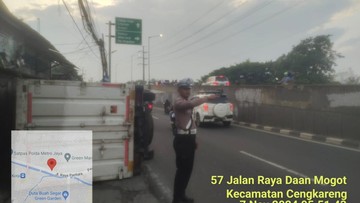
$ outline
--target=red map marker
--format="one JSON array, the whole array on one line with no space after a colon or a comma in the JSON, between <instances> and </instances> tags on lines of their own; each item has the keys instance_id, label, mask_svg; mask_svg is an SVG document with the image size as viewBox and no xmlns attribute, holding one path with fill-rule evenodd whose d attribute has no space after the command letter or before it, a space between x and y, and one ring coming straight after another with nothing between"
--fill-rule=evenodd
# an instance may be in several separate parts
<instances>
[{"instance_id":1,"label":"red map marker","mask_svg":"<svg viewBox=\"0 0 360 203\"><path fill-rule=\"evenodd\" d=\"M51 170L52 171L54 167L55 167L57 163L55 159L54 158L50 158L49 160L48 158L47 164Z\"/></svg>"}]
</instances>

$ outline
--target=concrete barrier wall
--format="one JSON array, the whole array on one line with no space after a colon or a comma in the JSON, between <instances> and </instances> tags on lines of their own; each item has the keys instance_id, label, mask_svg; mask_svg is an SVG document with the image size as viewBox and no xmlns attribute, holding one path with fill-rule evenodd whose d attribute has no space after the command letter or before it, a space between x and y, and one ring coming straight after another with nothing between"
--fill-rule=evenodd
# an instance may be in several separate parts
<instances>
[{"instance_id":1,"label":"concrete barrier wall","mask_svg":"<svg viewBox=\"0 0 360 203\"><path fill-rule=\"evenodd\" d=\"M314 133L329 136L335 136L344 138L360 140L360 86L342 86L338 85L334 86L323 85L319 86L295 86L291 87L275 86L234 86L221 88L228 96L231 102L235 104L235 119L239 121L254 123ZM167 99L172 102L177 95L175 87L152 87L156 93L155 105L162 106L162 103ZM193 87L193 95L200 90L212 90L219 89L219 87Z\"/></svg>"}]
</instances>

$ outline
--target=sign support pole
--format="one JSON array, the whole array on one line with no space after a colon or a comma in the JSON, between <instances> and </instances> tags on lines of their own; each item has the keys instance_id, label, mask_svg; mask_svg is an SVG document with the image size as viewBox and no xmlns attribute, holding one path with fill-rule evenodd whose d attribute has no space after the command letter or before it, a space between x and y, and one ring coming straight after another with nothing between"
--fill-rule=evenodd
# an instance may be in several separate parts
<instances>
[{"instance_id":1,"label":"sign support pole","mask_svg":"<svg viewBox=\"0 0 360 203\"><path fill-rule=\"evenodd\" d=\"M109 74L109 82L111 82L111 57L112 54L110 53L112 52L111 47L112 49L111 45L112 41L111 39L113 36L111 32L112 31L111 27L114 25L116 25L110 21L108 22L110 23L106 23L109 25L109 32L108 36L109 40L109 46L108 44L109 49L108 53L109 67L108 66L109 72L108 70Z\"/></svg>"},{"instance_id":2,"label":"sign support pole","mask_svg":"<svg viewBox=\"0 0 360 203\"><path fill-rule=\"evenodd\" d=\"M145 46L143 46L143 82L147 81L145 79Z\"/></svg>"}]
</instances>

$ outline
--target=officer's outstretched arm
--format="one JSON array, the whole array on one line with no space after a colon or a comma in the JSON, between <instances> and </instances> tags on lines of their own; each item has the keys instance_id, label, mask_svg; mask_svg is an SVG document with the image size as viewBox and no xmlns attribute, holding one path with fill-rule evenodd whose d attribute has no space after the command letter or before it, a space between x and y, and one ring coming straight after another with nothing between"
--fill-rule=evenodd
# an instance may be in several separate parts
<instances>
[{"instance_id":1,"label":"officer's outstretched arm","mask_svg":"<svg viewBox=\"0 0 360 203\"><path fill-rule=\"evenodd\" d=\"M208 101L208 97L201 97L203 98L194 99L190 101L188 100L176 100L174 104L174 108L178 110L182 110L191 109Z\"/></svg>"}]
</instances>

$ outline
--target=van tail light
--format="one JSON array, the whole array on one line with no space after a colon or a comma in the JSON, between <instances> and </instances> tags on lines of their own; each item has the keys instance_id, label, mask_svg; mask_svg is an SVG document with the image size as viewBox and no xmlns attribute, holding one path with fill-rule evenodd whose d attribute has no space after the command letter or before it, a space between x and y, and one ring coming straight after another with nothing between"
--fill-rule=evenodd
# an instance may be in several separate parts
<instances>
[{"instance_id":1,"label":"van tail light","mask_svg":"<svg viewBox=\"0 0 360 203\"><path fill-rule=\"evenodd\" d=\"M214 82L213 83L214 86L218 86L220 84L216 81Z\"/></svg>"},{"instance_id":2,"label":"van tail light","mask_svg":"<svg viewBox=\"0 0 360 203\"><path fill-rule=\"evenodd\" d=\"M231 113L232 111L233 113L234 107L234 106L231 102L229 105Z\"/></svg>"},{"instance_id":3,"label":"van tail light","mask_svg":"<svg viewBox=\"0 0 360 203\"><path fill-rule=\"evenodd\" d=\"M226 82L226 86L230 86L230 82L228 82L230 81Z\"/></svg>"},{"instance_id":4,"label":"van tail light","mask_svg":"<svg viewBox=\"0 0 360 203\"><path fill-rule=\"evenodd\" d=\"M203 106L203 110L206 112L208 112L208 109L209 107L207 103L204 103Z\"/></svg>"}]
</instances>

